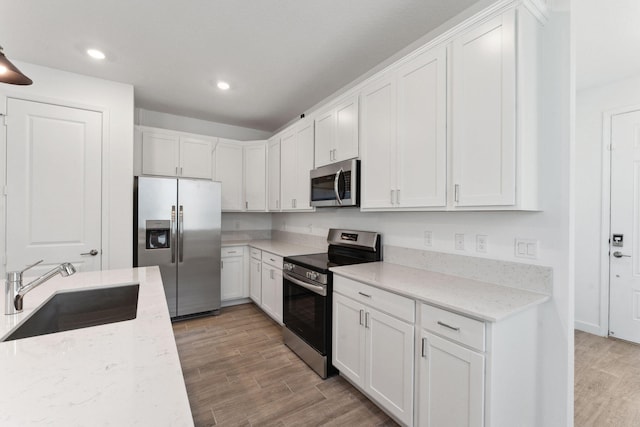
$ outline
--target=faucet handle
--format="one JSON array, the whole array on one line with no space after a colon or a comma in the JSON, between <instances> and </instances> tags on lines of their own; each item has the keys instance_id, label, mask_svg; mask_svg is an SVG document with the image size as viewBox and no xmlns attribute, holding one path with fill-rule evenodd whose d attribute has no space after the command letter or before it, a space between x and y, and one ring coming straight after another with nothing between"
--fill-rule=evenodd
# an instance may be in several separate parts
<instances>
[{"instance_id":1,"label":"faucet handle","mask_svg":"<svg viewBox=\"0 0 640 427\"><path fill-rule=\"evenodd\" d=\"M44 260L42 259L28 266L21 271L20 272L21 274L30 269L43 262Z\"/></svg>"}]
</instances>

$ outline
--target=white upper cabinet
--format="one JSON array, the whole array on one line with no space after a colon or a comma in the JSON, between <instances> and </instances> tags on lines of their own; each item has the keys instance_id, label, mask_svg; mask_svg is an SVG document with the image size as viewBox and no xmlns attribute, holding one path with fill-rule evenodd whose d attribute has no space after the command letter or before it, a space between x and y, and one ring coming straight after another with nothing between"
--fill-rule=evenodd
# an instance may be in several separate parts
<instances>
[{"instance_id":1,"label":"white upper cabinet","mask_svg":"<svg viewBox=\"0 0 640 427\"><path fill-rule=\"evenodd\" d=\"M390 208L394 206L395 200L394 188L395 184L395 175L396 119L396 84L393 75L385 75L362 90L361 97L362 142L361 195L361 206L363 210L369 208Z\"/></svg>"},{"instance_id":2,"label":"white upper cabinet","mask_svg":"<svg viewBox=\"0 0 640 427\"><path fill-rule=\"evenodd\" d=\"M281 204L282 210L288 211L295 210L314 210L310 205L310 172L313 168L314 148L314 123L310 120L303 120L283 133L280 141L281 157L281 189L282 199Z\"/></svg>"},{"instance_id":3,"label":"white upper cabinet","mask_svg":"<svg viewBox=\"0 0 640 427\"><path fill-rule=\"evenodd\" d=\"M280 202L280 158L281 154L280 145L280 136L272 138L268 142L268 211L278 211L281 209Z\"/></svg>"},{"instance_id":4,"label":"white upper cabinet","mask_svg":"<svg viewBox=\"0 0 640 427\"><path fill-rule=\"evenodd\" d=\"M222 184L221 188L222 190L221 202L223 211L239 211L243 210L245 206L243 194L243 147L237 141L227 140L221 138L215 150L215 181L220 181Z\"/></svg>"},{"instance_id":5,"label":"white upper cabinet","mask_svg":"<svg viewBox=\"0 0 640 427\"><path fill-rule=\"evenodd\" d=\"M200 137L193 135L159 129L139 127L136 132L136 149L141 165L137 173L144 175L169 176L191 178L212 179L212 162L211 158L213 147L218 138Z\"/></svg>"},{"instance_id":6,"label":"white upper cabinet","mask_svg":"<svg viewBox=\"0 0 640 427\"><path fill-rule=\"evenodd\" d=\"M536 40L539 23L523 8L510 10L477 25L455 38L452 44L452 105L451 130L453 181L451 186L453 207L484 207L520 209L537 209L536 103L537 73Z\"/></svg>"},{"instance_id":7,"label":"white upper cabinet","mask_svg":"<svg viewBox=\"0 0 640 427\"><path fill-rule=\"evenodd\" d=\"M362 208L366 210L398 208L411 210L446 206L446 175L447 167L446 144L446 47L438 47L418 55L394 70L388 72L379 80L366 87L361 94L362 110Z\"/></svg>"},{"instance_id":8,"label":"white upper cabinet","mask_svg":"<svg viewBox=\"0 0 640 427\"><path fill-rule=\"evenodd\" d=\"M212 149L212 145L210 140L200 139L193 137L186 137L180 136L179 140L180 152L180 176L184 177L212 179L212 163L211 159Z\"/></svg>"},{"instance_id":9,"label":"white upper cabinet","mask_svg":"<svg viewBox=\"0 0 640 427\"><path fill-rule=\"evenodd\" d=\"M258 144L245 146L244 151L245 201L245 209L248 211L266 211L266 153L267 145L263 142Z\"/></svg>"},{"instance_id":10,"label":"white upper cabinet","mask_svg":"<svg viewBox=\"0 0 640 427\"><path fill-rule=\"evenodd\" d=\"M358 157L359 153L358 136L358 95L350 97L334 106L324 113L317 116L315 120L315 167L317 167L353 158Z\"/></svg>"}]
</instances>

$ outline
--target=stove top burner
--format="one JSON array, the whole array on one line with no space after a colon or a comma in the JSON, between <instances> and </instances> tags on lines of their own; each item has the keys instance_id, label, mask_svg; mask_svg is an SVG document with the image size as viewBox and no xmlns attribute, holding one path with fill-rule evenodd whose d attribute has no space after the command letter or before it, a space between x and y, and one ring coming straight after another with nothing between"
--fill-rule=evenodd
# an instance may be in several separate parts
<instances>
[{"instance_id":1,"label":"stove top burner","mask_svg":"<svg viewBox=\"0 0 640 427\"><path fill-rule=\"evenodd\" d=\"M296 264L309 269L322 273L327 273L331 267L356 264L372 261L368 259L358 258L326 253L315 253L317 254L312 254L296 256L286 257L284 261Z\"/></svg>"}]
</instances>

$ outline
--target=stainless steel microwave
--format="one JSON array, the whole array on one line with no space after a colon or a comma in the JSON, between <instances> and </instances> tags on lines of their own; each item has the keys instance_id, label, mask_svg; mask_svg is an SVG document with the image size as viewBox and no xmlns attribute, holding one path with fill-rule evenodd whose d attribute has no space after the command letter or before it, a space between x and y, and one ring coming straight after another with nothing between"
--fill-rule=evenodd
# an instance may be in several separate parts
<instances>
[{"instance_id":1,"label":"stainless steel microwave","mask_svg":"<svg viewBox=\"0 0 640 427\"><path fill-rule=\"evenodd\" d=\"M317 168L310 171L311 198L310 202L311 206L320 207L355 207L359 206L360 200L359 172L360 160L352 159Z\"/></svg>"}]
</instances>

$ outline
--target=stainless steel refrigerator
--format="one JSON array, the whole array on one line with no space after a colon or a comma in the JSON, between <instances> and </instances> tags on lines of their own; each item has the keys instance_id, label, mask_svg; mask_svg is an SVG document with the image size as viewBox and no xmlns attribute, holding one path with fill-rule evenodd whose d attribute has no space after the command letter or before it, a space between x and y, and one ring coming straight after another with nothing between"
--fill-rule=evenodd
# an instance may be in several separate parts
<instances>
[{"instance_id":1,"label":"stainless steel refrigerator","mask_svg":"<svg viewBox=\"0 0 640 427\"><path fill-rule=\"evenodd\" d=\"M221 184L217 182L187 179L144 177L136 177L134 189L134 266L159 266L171 317L176 317L209 312L218 312L221 303L220 290L221 238Z\"/></svg>"}]
</instances>

